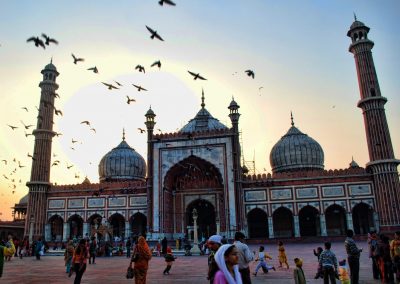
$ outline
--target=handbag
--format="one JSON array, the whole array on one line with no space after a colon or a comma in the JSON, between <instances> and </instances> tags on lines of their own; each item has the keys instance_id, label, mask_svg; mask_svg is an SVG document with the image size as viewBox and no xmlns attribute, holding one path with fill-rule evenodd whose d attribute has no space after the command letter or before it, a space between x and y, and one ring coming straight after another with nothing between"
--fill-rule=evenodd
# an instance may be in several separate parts
<instances>
[{"instance_id":1,"label":"handbag","mask_svg":"<svg viewBox=\"0 0 400 284\"><path fill-rule=\"evenodd\" d=\"M134 267L133 269L130 265L127 270L126 277L127 279L131 279L134 278Z\"/></svg>"}]
</instances>

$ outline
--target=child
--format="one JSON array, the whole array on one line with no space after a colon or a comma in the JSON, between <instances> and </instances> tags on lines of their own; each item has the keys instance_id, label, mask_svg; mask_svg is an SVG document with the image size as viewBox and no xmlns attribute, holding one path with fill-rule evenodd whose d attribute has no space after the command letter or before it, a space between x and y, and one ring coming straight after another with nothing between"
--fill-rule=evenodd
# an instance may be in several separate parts
<instances>
[{"instance_id":1,"label":"child","mask_svg":"<svg viewBox=\"0 0 400 284\"><path fill-rule=\"evenodd\" d=\"M316 251L315 248L313 251L315 256L317 256L318 260L318 269L316 274L314 278L314 279L323 278L322 268L319 264L319 259L321 254L323 250L322 247L318 247Z\"/></svg>"},{"instance_id":2,"label":"child","mask_svg":"<svg viewBox=\"0 0 400 284\"><path fill-rule=\"evenodd\" d=\"M341 260L343 261L339 261L339 279L340 279L342 284L350 284L350 281L345 259Z\"/></svg>"},{"instance_id":3,"label":"child","mask_svg":"<svg viewBox=\"0 0 400 284\"><path fill-rule=\"evenodd\" d=\"M259 270L262 266L264 273L268 273L268 269L271 269L275 270L275 267L273 266L267 265L266 260L267 259L272 259L271 255L270 257L265 251L264 253L264 246L260 246L259 249L258 258L257 256L256 261L260 261L259 262L255 270L254 276L257 276L258 269Z\"/></svg>"},{"instance_id":4,"label":"child","mask_svg":"<svg viewBox=\"0 0 400 284\"><path fill-rule=\"evenodd\" d=\"M173 256L171 247L168 246L167 249L166 253L164 257L167 264L167 266L164 271L163 273L164 275L168 274L169 276L169 272L172 266L172 262L175 261L176 257Z\"/></svg>"},{"instance_id":5,"label":"child","mask_svg":"<svg viewBox=\"0 0 400 284\"><path fill-rule=\"evenodd\" d=\"M283 243L284 242L280 241L278 243L278 248L279 256L278 254L279 264L280 264L279 267L282 267L283 264L286 264L287 268L288 269L289 269L289 265L287 261L287 257L285 251L285 247L284 249Z\"/></svg>"},{"instance_id":6,"label":"child","mask_svg":"<svg viewBox=\"0 0 400 284\"><path fill-rule=\"evenodd\" d=\"M296 266L294 269L294 276L295 284L306 284L306 281L304 272L302 268L302 263L303 263L302 259L296 258L295 257L294 262Z\"/></svg>"}]
</instances>

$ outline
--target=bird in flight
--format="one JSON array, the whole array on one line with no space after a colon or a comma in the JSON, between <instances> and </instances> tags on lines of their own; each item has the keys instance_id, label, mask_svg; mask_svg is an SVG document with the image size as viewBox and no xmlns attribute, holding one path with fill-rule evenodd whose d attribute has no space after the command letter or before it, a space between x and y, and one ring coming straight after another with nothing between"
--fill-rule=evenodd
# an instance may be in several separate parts
<instances>
[{"instance_id":1,"label":"bird in flight","mask_svg":"<svg viewBox=\"0 0 400 284\"><path fill-rule=\"evenodd\" d=\"M207 80L207 79L203 77L198 73L197 74L188 70L188 73L194 77L194 80L199 79L203 80Z\"/></svg>"},{"instance_id":2,"label":"bird in flight","mask_svg":"<svg viewBox=\"0 0 400 284\"><path fill-rule=\"evenodd\" d=\"M135 68L135 70L139 70L139 72L141 72L145 73L145 68L143 66L139 65L138 64Z\"/></svg>"},{"instance_id":3,"label":"bird in flight","mask_svg":"<svg viewBox=\"0 0 400 284\"><path fill-rule=\"evenodd\" d=\"M75 141L72 137L72 142L73 144L78 142L76 139Z\"/></svg>"},{"instance_id":4,"label":"bird in flight","mask_svg":"<svg viewBox=\"0 0 400 284\"><path fill-rule=\"evenodd\" d=\"M26 166L21 165L20 161L18 161L18 164L19 168L22 168Z\"/></svg>"},{"instance_id":5,"label":"bird in flight","mask_svg":"<svg viewBox=\"0 0 400 284\"><path fill-rule=\"evenodd\" d=\"M43 33L42 32L42 37L45 38L46 41L45 42L46 45L50 45L50 43L53 43L58 44L58 41L53 38L51 38L45 34Z\"/></svg>"},{"instance_id":6,"label":"bird in flight","mask_svg":"<svg viewBox=\"0 0 400 284\"><path fill-rule=\"evenodd\" d=\"M135 99L131 99L129 96L125 96L127 97L127 104L130 104L132 102L136 102L136 100Z\"/></svg>"},{"instance_id":7,"label":"bird in flight","mask_svg":"<svg viewBox=\"0 0 400 284\"><path fill-rule=\"evenodd\" d=\"M164 41L158 33L152 29L150 27L146 26L147 29L151 34L150 38L152 39L156 38L160 40L160 41Z\"/></svg>"},{"instance_id":8,"label":"bird in flight","mask_svg":"<svg viewBox=\"0 0 400 284\"><path fill-rule=\"evenodd\" d=\"M62 135L62 133L56 133L55 135L58 137Z\"/></svg>"},{"instance_id":9,"label":"bird in flight","mask_svg":"<svg viewBox=\"0 0 400 284\"><path fill-rule=\"evenodd\" d=\"M63 114L61 110L57 110L55 107L54 110L56 115L60 115L63 116Z\"/></svg>"},{"instance_id":10,"label":"bird in flight","mask_svg":"<svg viewBox=\"0 0 400 284\"><path fill-rule=\"evenodd\" d=\"M81 124L85 124L89 126L90 126L90 122L86 120L87 121L83 121L79 123Z\"/></svg>"},{"instance_id":11,"label":"bird in flight","mask_svg":"<svg viewBox=\"0 0 400 284\"><path fill-rule=\"evenodd\" d=\"M29 37L31 38L27 39L27 42L31 42L32 40L34 42L36 47L39 47L40 46L44 48L45 50L45 45L43 41L38 37Z\"/></svg>"},{"instance_id":12,"label":"bird in flight","mask_svg":"<svg viewBox=\"0 0 400 284\"><path fill-rule=\"evenodd\" d=\"M26 110L26 112L28 112L28 108L26 107L24 107L20 108Z\"/></svg>"},{"instance_id":13,"label":"bird in flight","mask_svg":"<svg viewBox=\"0 0 400 284\"><path fill-rule=\"evenodd\" d=\"M69 169L73 167L73 165L68 165L67 163L67 169Z\"/></svg>"},{"instance_id":14,"label":"bird in flight","mask_svg":"<svg viewBox=\"0 0 400 284\"><path fill-rule=\"evenodd\" d=\"M146 91L148 90L139 85L131 84L135 87L136 87L139 92L140 92L141 90Z\"/></svg>"},{"instance_id":15,"label":"bird in flight","mask_svg":"<svg viewBox=\"0 0 400 284\"><path fill-rule=\"evenodd\" d=\"M163 6L163 4L167 4L172 6L176 6L176 4L170 0L161 0L157 3L159 3L159 5Z\"/></svg>"},{"instance_id":16,"label":"bird in flight","mask_svg":"<svg viewBox=\"0 0 400 284\"><path fill-rule=\"evenodd\" d=\"M32 135L34 134L28 133L24 131L26 137L30 136L34 136Z\"/></svg>"},{"instance_id":17,"label":"bird in flight","mask_svg":"<svg viewBox=\"0 0 400 284\"><path fill-rule=\"evenodd\" d=\"M245 72L248 76L253 78L254 80L255 73L254 75L254 71L250 70L246 70Z\"/></svg>"},{"instance_id":18,"label":"bird in flight","mask_svg":"<svg viewBox=\"0 0 400 284\"><path fill-rule=\"evenodd\" d=\"M105 83L103 82L101 83L108 87L109 90L115 89L119 89L119 88L111 84Z\"/></svg>"},{"instance_id":19,"label":"bird in flight","mask_svg":"<svg viewBox=\"0 0 400 284\"><path fill-rule=\"evenodd\" d=\"M71 54L73 58L74 62L74 64L77 64L77 62L83 62L84 60L84 58L78 58L73 54Z\"/></svg>"},{"instance_id":20,"label":"bird in flight","mask_svg":"<svg viewBox=\"0 0 400 284\"><path fill-rule=\"evenodd\" d=\"M18 127L13 126L11 125L7 125L13 130L14 130L18 128Z\"/></svg>"},{"instance_id":21,"label":"bird in flight","mask_svg":"<svg viewBox=\"0 0 400 284\"><path fill-rule=\"evenodd\" d=\"M151 63L151 67L157 66L160 70L161 66L161 64L160 60L155 61L152 65Z\"/></svg>"},{"instance_id":22,"label":"bird in flight","mask_svg":"<svg viewBox=\"0 0 400 284\"><path fill-rule=\"evenodd\" d=\"M92 71L97 74L98 72L99 74L99 72L96 66L86 69Z\"/></svg>"},{"instance_id":23,"label":"bird in flight","mask_svg":"<svg viewBox=\"0 0 400 284\"><path fill-rule=\"evenodd\" d=\"M114 80L114 81L118 86L122 87L123 85L120 83Z\"/></svg>"},{"instance_id":24,"label":"bird in flight","mask_svg":"<svg viewBox=\"0 0 400 284\"><path fill-rule=\"evenodd\" d=\"M23 125L25 128L26 129L28 130L29 128L35 126L33 125L26 125L22 122L24 121L20 121Z\"/></svg>"},{"instance_id":25,"label":"bird in flight","mask_svg":"<svg viewBox=\"0 0 400 284\"><path fill-rule=\"evenodd\" d=\"M3 159L2 161L6 164L4 165L7 165L7 160Z\"/></svg>"},{"instance_id":26,"label":"bird in flight","mask_svg":"<svg viewBox=\"0 0 400 284\"><path fill-rule=\"evenodd\" d=\"M28 152L27 156L31 158L33 159L31 160L35 160L35 159L32 154L31 156Z\"/></svg>"},{"instance_id":27,"label":"bird in flight","mask_svg":"<svg viewBox=\"0 0 400 284\"><path fill-rule=\"evenodd\" d=\"M89 129L95 133L97 133L95 128L91 128Z\"/></svg>"},{"instance_id":28,"label":"bird in flight","mask_svg":"<svg viewBox=\"0 0 400 284\"><path fill-rule=\"evenodd\" d=\"M141 132L139 133L145 133L147 131L145 129L139 128L137 129Z\"/></svg>"}]
</instances>

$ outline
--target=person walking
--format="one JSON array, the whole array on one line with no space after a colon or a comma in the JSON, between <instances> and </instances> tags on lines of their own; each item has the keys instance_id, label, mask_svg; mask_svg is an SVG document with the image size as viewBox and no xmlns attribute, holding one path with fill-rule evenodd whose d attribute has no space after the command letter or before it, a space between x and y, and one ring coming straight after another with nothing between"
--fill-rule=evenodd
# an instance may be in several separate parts
<instances>
[{"instance_id":1,"label":"person walking","mask_svg":"<svg viewBox=\"0 0 400 284\"><path fill-rule=\"evenodd\" d=\"M287 269L289 269L289 265L288 263L286 254L284 246L282 241L279 241L278 244L278 250L279 256L278 254L279 263L279 267L282 267L284 263L285 265L286 263Z\"/></svg>"},{"instance_id":2,"label":"person walking","mask_svg":"<svg viewBox=\"0 0 400 284\"><path fill-rule=\"evenodd\" d=\"M346 240L345 241L345 248L347 253L348 259L348 266L349 264L351 283L354 284L358 284L359 282L359 272L360 262L359 260L362 249L359 249L356 244L353 238L354 234L353 230L347 230L346 234L347 236Z\"/></svg>"},{"instance_id":3,"label":"person walking","mask_svg":"<svg viewBox=\"0 0 400 284\"><path fill-rule=\"evenodd\" d=\"M131 247L132 245L131 240L129 237L126 243L126 257L129 258L131 257Z\"/></svg>"},{"instance_id":4,"label":"person walking","mask_svg":"<svg viewBox=\"0 0 400 284\"><path fill-rule=\"evenodd\" d=\"M86 269L87 261L89 257L89 252L87 248L86 240L85 239L81 239L77 247L74 252L73 259L72 257L72 262L74 266L74 270L76 275L74 280L74 284L80 284L81 282L82 277Z\"/></svg>"},{"instance_id":5,"label":"person walking","mask_svg":"<svg viewBox=\"0 0 400 284\"><path fill-rule=\"evenodd\" d=\"M215 260L217 264L219 269L216 273L214 279L213 284L241 284L245 282L242 282L241 274L239 271L239 256L240 254L238 250L235 245L226 244L221 246L218 250L215 255Z\"/></svg>"},{"instance_id":6,"label":"person walking","mask_svg":"<svg viewBox=\"0 0 400 284\"><path fill-rule=\"evenodd\" d=\"M172 266L173 260L174 262L176 258L177 257L173 256L171 247L167 247L167 252L164 257L167 264L167 265L163 273L164 275L168 274L169 276L169 272Z\"/></svg>"},{"instance_id":7,"label":"person walking","mask_svg":"<svg viewBox=\"0 0 400 284\"><path fill-rule=\"evenodd\" d=\"M371 258L372 262L372 268L373 278L375 279L379 279L379 270L377 262L378 252L378 238L376 232L377 231L372 231L368 234L368 238L367 243L369 247L369 258Z\"/></svg>"},{"instance_id":8,"label":"person walking","mask_svg":"<svg viewBox=\"0 0 400 284\"><path fill-rule=\"evenodd\" d=\"M325 249L321 254L319 258L319 265L321 266L323 274L324 284L329 284L329 281L334 284L336 283L336 277L338 269L337 263L337 259L335 255L331 250L331 243L326 241L324 245Z\"/></svg>"},{"instance_id":9,"label":"person walking","mask_svg":"<svg viewBox=\"0 0 400 284\"><path fill-rule=\"evenodd\" d=\"M399 284L400 282L400 231L396 231L394 237L394 238L390 243L390 254L393 264L394 270L395 275L396 273L396 280Z\"/></svg>"},{"instance_id":10,"label":"person walking","mask_svg":"<svg viewBox=\"0 0 400 284\"><path fill-rule=\"evenodd\" d=\"M207 240L207 245L210 251L210 253L208 257L208 271L207 278L210 282L210 284L213 284L215 274L218 270L218 266L216 262L215 261L215 255L218 250L222 244L222 240L221 236L217 235L213 235Z\"/></svg>"},{"instance_id":11,"label":"person walking","mask_svg":"<svg viewBox=\"0 0 400 284\"><path fill-rule=\"evenodd\" d=\"M15 252L15 247L11 235L9 235L8 238L8 240L10 247L8 247L0 245L0 278L1 278L3 273L4 261L5 257L10 256L12 256Z\"/></svg>"},{"instance_id":12,"label":"person walking","mask_svg":"<svg viewBox=\"0 0 400 284\"><path fill-rule=\"evenodd\" d=\"M163 256L167 253L166 252L168 245L168 241L166 237L164 237L161 242L162 248L162 252L161 252Z\"/></svg>"},{"instance_id":13,"label":"person walking","mask_svg":"<svg viewBox=\"0 0 400 284\"><path fill-rule=\"evenodd\" d=\"M66 273L70 274L71 270L72 258L73 258L74 250L73 241L69 239L67 247L65 250L64 254L64 258L66 269Z\"/></svg>"},{"instance_id":14,"label":"person walking","mask_svg":"<svg viewBox=\"0 0 400 284\"><path fill-rule=\"evenodd\" d=\"M294 272L294 276L295 284L306 284L306 280L304 272L302 268L303 260L299 258L295 258L294 261L295 265Z\"/></svg>"},{"instance_id":15,"label":"person walking","mask_svg":"<svg viewBox=\"0 0 400 284\"><path fill-rule=\"evenodd\" d=\"M89 251L90 255L89 260L89 264L96 264L95 261L97 250L97 242L95 237L93 236L91 239L91 241L89 247Z\"/></svg>"},{"instance_id":16,"label":"person walking","mask_svg":"<svg viewBox=\"0 0 400 284\"><path fill-rule=\"evenodd\" d=\"M134 263L134 268L133 266L134 272L135 284L146 284L146 280L148 268L148 263L151 258L152 254L150 249L144 237L140 236L136 245L133 251L133 254L130 263L130 267L132 267L132 263Z\"/></svg>"},{"instance_id":17,"label":"person walking","mask_svg":"<svg viewBox=\"0 0 400 284\"><path fill-rule=\"evenodd\" d=\"M40 260L41 252L42 254L42 249L43 245L42 240L43 239L39 238L36 243L35 246L35 255L37 260Z\"/></svg>"},{"instance_id":18,"label":"person walking","mask_svg":"<svg viewBox=\"0 0 400 284\"><path fill-rule=\"evenodd\" d=\"M234 244L236 247L238 251L238 255L239 259L238 263L239 267L239 271L241 275L243 284L251 284L251 282L249 264L253 259L253 255L250 250L248 246L244 243L245 235L241 232L236 232L235 235L235 240Z\"/></svg>"},{"instance_id":19,"label":"person walking","mask_svg":"<svg viewBox=\"0 0 400 284\"><path fill-rule=\"evenodd\" d=\"M389 238L383 234L380 235L380 240L378 243L378 252L379 250L377 262L380 272L382 283L392 283L394 282L393 271L393 266L390 254L390 249Z\"/></svg>"}]
</instances>

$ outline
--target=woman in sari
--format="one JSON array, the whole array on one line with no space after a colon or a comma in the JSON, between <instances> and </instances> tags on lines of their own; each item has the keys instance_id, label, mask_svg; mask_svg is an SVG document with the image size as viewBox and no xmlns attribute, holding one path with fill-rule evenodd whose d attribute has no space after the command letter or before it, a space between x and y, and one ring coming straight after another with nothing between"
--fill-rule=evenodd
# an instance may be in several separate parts
<instances>
[{"instance_id":1,"label":"woman in sari","mask_svg":"<svg viewBox=\"0 0 400 284\"><path fill-rule=\"evenodd\" d=\"M144 237L142 236L138 238L138 242L134 249L130 264L130 267L132 267L132 262L134 262L134 272L135 284L144 284L146 283L146 279L148 267L148 263L151 258L152 255L148 245Z\"/></svg>"}]
</instances>

